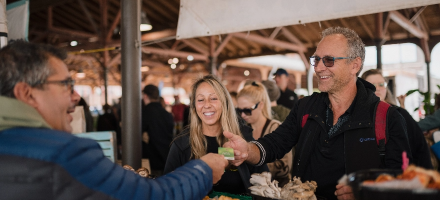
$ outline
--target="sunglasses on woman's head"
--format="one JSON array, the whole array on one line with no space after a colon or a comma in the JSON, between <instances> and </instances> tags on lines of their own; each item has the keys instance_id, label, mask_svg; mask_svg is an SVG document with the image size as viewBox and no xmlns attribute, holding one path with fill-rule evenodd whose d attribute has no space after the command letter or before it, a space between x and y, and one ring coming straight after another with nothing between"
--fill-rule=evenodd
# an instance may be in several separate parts
<instances>
[{"instance_id":1,"label":"sunglasses on woman's head","mask_svg":"<svg viewBox=\"0 0 440 200\"><path fill-rule=\"evenodd\" d=\"M242 112L243 113L247 116L251 116L252 115L252 111L256 109L258 106L259 102L251 108L243 108L245 109L236 108L236 110L237 114L241 116Z\"/></svg>"}]
</instances>

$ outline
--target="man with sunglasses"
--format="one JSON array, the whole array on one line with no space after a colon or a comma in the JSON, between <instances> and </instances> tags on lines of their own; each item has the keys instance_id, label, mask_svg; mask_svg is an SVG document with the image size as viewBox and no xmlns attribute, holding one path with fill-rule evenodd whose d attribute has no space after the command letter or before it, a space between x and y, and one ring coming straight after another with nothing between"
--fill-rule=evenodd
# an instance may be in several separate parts
<instances>
[{"instance_id":1,"label":"man with sunglasses","mask_svg":"<svg viewBox=\"0 0 440 200\"><path fill-rule=\"evenodd\" d=\"M77 137L70 134L72 128L70 124L72 118L69 113L73 112L74 107L80 96L73 90L74 83L66 65L62 60L66 58L66 53L51 46L33 44L23 41L16 41L0 50L0 191L1 199L128 199L201 199L212 189L212 184L217 182L224 172L227 162L222 155L214 154L207 154L200 159L192 161L165 176L154 179L144 178L112 162L104 156L102 150L96 141Z\"/></svg>"},{"instance_id":2,"label":"man with sunglasses","mask_svg":"<svg viewBox=\"0 0 440 200\"><path fill-rule=\"evenodd\" d=\"M300 177L302 181L316 181L318 185L316 195L329 199L354 199L351 187L345 184L338 184L338 179L344 175L360 170L379 168L401 169L402 163L402 151L410 152L406 131L403 117L396 111L389 108L386 124L387 133L384 156L379 155L378 145L375 139L375 113L379 98L374 94L375 86L357 77L362 69L365 56L365 48L363 42L355 32L347 28L336 27L323 30L322 39L318 45L315 53L311 58L311 64L314 68L318 82L318 87L321 93L315 93L298 101L285 121L275 131L256 141L249 143L227 132L223 133L230 141L223 146L234 148L235 160L230 162L235 165L245 161L257 165L273 161L282 157L295 145L296 151L292 176ZM412 157L408 154L411 162Z\"/></svg>"}]
</instances>

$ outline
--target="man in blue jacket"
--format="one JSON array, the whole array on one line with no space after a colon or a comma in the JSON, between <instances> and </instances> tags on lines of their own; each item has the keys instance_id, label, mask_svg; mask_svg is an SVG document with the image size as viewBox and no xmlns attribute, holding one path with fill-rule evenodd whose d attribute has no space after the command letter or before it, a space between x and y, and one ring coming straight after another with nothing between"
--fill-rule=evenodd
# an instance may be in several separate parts
<instances>
[{"instance_id":1,"label":"man in blue jacket","mask_svg":"<svg viewBox=\"0 0 440 200\"><path fill-rule=\"evenodd\" d=\"M33 44L22 41L16 41L0 50L0 189L1 199L125 199L201 199L212 189L212 184L218 181L222 175L227 162L222 155L214 154L207 154L199 160L194 160L170 173L154 180L141 177L113 163L103 155L101 148L95 141L76 137L70 134L72 117L70 115L80 96L73 90L74 84L67 67L62 60L66 57L65 52L50 46Z\"/></svg>"}]
</instances>

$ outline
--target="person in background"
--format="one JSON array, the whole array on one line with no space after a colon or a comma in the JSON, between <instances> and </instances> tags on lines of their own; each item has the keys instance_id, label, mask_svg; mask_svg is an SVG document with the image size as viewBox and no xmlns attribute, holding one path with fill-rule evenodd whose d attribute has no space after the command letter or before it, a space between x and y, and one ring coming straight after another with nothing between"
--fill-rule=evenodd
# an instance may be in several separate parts
<instances>
[{"instance_id":1,"label":"person in background","mask_svg":"<svg viewBox=\"0 0 440 200\"><path fill-rule=\"evenodd\" d=\"M85 117L86 125L86 132L93 132L94 130L94 123L93 118L90 111L89 106L85 100L81 97L77 105L79 106L83 106L84 113Z\"/></svg>"},{"instance_id":2,"label":"person in background","mask_svg":"<svg viewBox=\"0 0 440 200\"><path fill-rule=\"evenodd\" d=\"M170 172L190 161L201 157L209 153L217 153L219 148L228 140L222 134L223 131L228 131L240 138L244 138L248 141L253 140L251 128L239 122L230 96L226 89L217 78L211 75L207 75L196 81L193 86L190 98L190 117L190 125L184 129L182 133L178 135L173 142L169 153L164 172ZM235 194L250 193L249 188L251 185L249 180L252 173L260 173L268 170L266 165L257 167L243 163L237 167L228 167L219 182L213 186L213 192L225 192Z\"/></svg>"},{"instance_id":3,"label":"person in background","mask_svg":"<svg viewBox=\"0 0 440 200\"><path fill-rule=\"evenodd\" d=\"M361 78L373 84L376 88L375 95L379 97L381 101L384 101L392 105L405 119L408 136L408 139L410 146L413 159L413 164L423 167L427 169L432 169L433 167L430 156L430 152L426 141L422 131L417 124L417 123L407 111L403 108L396 106L396 102L395 98L387 86L387 82L383 76L381 70L375 69L370 70L366 71L362 74Z\"/></svg>"},{"instance_id":4,"label":"person in background","mask_svg":"<svg viewBox=\"0 0 440 200\"><path fill-rule=\"evenodd\" d=\"M437 94L435 99L435 103L434 107L435 111L432 115L428 115L424 117L426 118L420 120L418 123L418 124L422 130L423 131L428 131L434 129L440 128L440 94Z\"/></svg>"},{"instance_id":5,"label":"person in background","mask_svg":"<svg viewBox=\"0 0 440 200\"><path fill-rule=\"evenodd\" d=\"M154 179L144 178L114 163L105 157L98 143L94 140L77 137L71 134L71 113L80 97L74 90L74 81L71 76L66 65L63 61L66 57L66 52L48 45L34 44L23 41L15 41L0 50L0 178L0 189L1 199L43 199L47 200L80 199L100 200L107 199L135 200L156 199L172 200L177 199L202 199L212 189L212 184L217 182L221 177L228 162L224 159L224 155L208 154L188 163L165 176Z\"/></svg>"},{"instance_id":6,"label":"person in background","mask_svg":"<svg viewBox=\"0 0 440 200\"><path fill-rule=\"evenodd\" d=\"M275 81L280 90L280 96L277 101L277 105L282 105L288 108L288 109L292 109L294 105L298 100L298 97L296 93L288 88L289 79L288 74L286 70L282 68L280 68L273 74L275 77Z\"/></svg>"},{"instance_id":7,"label":"person in background","mask_svg":"<svg viewBox=\"0 0 440 200\"><path fill-rule=\"evenodd\" d=\"M290 109L285 107L286 106L278 105L277 103L277 99L279 99L280 95L280 91L278 87L273 81L265 80L261 82L265 87L266 89L270 100L271 108L273 115L273 119L283 122L290 112Z\"/></svg>"},{"instance_id":8,"label":"person in background","mask_svg":"<svg viewBox=\"0 0 440 200\"><path fill-rule=\"evenodd\" d=\"M234 91L230 92L229 93L231 97L232 101L232 102L235 108L236 106L237 108L237 92L232 92Z\"/></svg>"},{"instance_id":9,"label":"person in background","mask_svg":"<svg viewBox=\"0 0 440 200\"><path fill-rule=\"evenodd\" d=\"M180 101L180 97L177 95L174 96L175 101L173 106L172 107L172 113L174 118L175 126L175 135L181 131L183 127L184 111L187 106L186 105L181 103Z\"/></svg>"},{"instance_id":10,"label":"person in background","mask_svg":"<svg viewBox=\"0 0 440 200\"><path fill-rule=\"evenodd\" d=\"M357 76L362 69L365 58L365 47L362 41L354 31L347 28L334 27L323 30L322 38L310 60L318 80L318 88L321 92L305 97L297 102L284 122L273 132L253 142L247 142L225 130L223 135L230 140L223 145L234 149L235 159L229 162L237 166L245 162L258 166L281 158L296 145L293 176L300 177L302 181L316 181L318 185L315 195L330 199L355 199L351 187L345 184L338 184L338 180L344 175L360 170L375 168L402 169L402 151L410 152L403 117L396 111L390 112L388 119L388 138L385 148L385 156L382 163L377 144L375 137L375 132L371 124L375 119L373 114L379 99L374 93L375 87ZM412 155L408 154L409 160L412 161Z\"/></svg>"},{"instance_id":11,"label":"person in background","mask_svg":"<svg viewBox=\"0 0 440 200\"><path fill-rule=\"evenodd\" d=\"M142 154L144 158L149 158L151 173L156 176L160 176L163 175L163 171L169 150L170 145L172 141L174 123L172 115L164 109L160 102L159 90L157 86L151 84L144 87L142 91L142 97L144 104L142 111L142 128L143 140L142 144L143 154Z\"/></svg>"},{"instance_id":12,"label":"person in background","mask_svg":"<svg viewBox=\"0 0 440 200\"><path fill-rule=\"evenodd\" d=\"M279 127L280 123L278 120L272 119L270 101L265 88L263 84L257 82L253 82L249 85L247 85L237 94L237 113L253 128L252 134L254 139L258 139L270 133ZM272 178L278 181L280 188L290 181L290 172L292 161L292 153L288 152L283 158L275 160L274 162L267 164L272 175Z\"/></svg>"},{"instance_id":13,"label":"person in background","mask_svg":"<svg viewBox=\"0 0 440 200\"><path fill-rule=\"evenodd\" d=\"M120 131L119 123L117 120L116 116L113 113L110 105L106 104L102 107L102 110L103 114L98 116L97 123L97 131L114 131L117 133L119 129Z\"/></svg>"}]
</instances>

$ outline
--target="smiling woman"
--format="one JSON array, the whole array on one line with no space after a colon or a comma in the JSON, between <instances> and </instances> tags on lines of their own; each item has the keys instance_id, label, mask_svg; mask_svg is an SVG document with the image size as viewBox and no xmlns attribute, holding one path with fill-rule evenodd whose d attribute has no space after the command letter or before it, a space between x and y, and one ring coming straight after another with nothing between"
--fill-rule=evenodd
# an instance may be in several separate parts
<instances>
[{"instance_id":1,"label":"smiling woman","mask_svg":"<svg viewBox=\"0 0 440 200\"><path fill-rule=\"evenodd\" d=\"M218 153L218 148L228 141L222 134L224 130L240 136L249 141L253 140L252 135L252 129L244 124L243 120L240 124L238 119L229 93L217 78L211 75L208 75L198 80L193 85L190 98L191 102L190 107L190 123L173 142L169 153L164 171L166 173L170 172L193 159L196 159L208 153ZM212 189L216 192L225 192L235 194L249 193L248 188L251 186L249 181L251 173L260 173L268 170L267 166L256 167L244 163L236 168L232 167L228 167L221 179Z\"/></svg>"}]
</instances>

